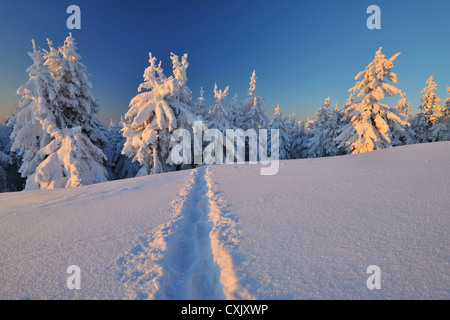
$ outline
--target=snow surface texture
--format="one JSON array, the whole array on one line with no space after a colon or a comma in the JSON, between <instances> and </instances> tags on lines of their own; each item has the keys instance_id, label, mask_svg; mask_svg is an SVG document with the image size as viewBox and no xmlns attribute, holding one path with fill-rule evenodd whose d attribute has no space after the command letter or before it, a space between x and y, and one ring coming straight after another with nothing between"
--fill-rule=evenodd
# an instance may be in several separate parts
<instances>
[{"instance_id":1,"label":"snow surface texture","mask_svg":"<svg viewBox=\"0 0 450 320\"><path fill-rule=\"evenodd\" d=\"M0 299L319 299L450 299L449 248L450 204L448 200L450 175L450 141L399 147L360 154L336 157L282 161L277 176L260 176L260 165L218 165L177 172L109 182L69 189L41 190L0 194ZM74 264L81 268L81 290L70 290L66 287L67 267ZM377 264L381 269L381 290L368 290L366 268Z\"/></svg>"}]
</instances>

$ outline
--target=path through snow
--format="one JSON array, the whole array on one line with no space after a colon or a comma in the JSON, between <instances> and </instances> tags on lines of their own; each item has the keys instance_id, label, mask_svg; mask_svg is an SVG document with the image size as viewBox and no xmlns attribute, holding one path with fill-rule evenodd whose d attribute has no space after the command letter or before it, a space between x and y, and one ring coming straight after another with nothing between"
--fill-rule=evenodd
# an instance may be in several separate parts
<instances>
[{"instance_id":1,"label":"path through snow","mask_svg":"<svg viewBox=\"0 0 450 320\"><path fill-rule=\"evenodd\" d=\"M252 299L247 291L239 286L238 280L233 269L233 260L231 252L236 247L239 237L235 221L226 215L223 202L214 190L214 182L207 167L201 167L193 171L188 182L180 192L178 199L173 202L171 212L172 216L170 221L158 227L147 235L139 237L138 243L116 262L120 268L119 276L128 288L128 299L192 299L196 300L215 299Z\"/></svg>"}]
</instances>

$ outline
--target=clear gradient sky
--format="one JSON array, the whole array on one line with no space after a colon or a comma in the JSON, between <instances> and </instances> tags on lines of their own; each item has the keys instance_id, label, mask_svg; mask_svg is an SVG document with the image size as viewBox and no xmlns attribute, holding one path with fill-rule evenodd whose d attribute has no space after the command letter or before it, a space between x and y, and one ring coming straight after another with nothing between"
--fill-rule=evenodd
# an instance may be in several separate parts
<instances>
[{"instance_id":1,"label":"clear gradient sky","mask_svg":"<svg viewBox=\"0 0 450 320\"><path fill-rule=\"evenodd\" d=\"M46 48L46 38L50 38L59 47L70 31L66 28L67 7L73 3L81 7L81 30L72 30L84 63L92 75L93 91L101 106L100 119L107 123L111 118L118 119L128 110L129 102L135 95L148 61L148 52L161 59L167 75L171 70L170 52L180 55L188 52L188 83L195 99L202 85L206 93L207 103L213 103L212 90L216 82L221 89L230 84L230 99L235 91L242 99L247 93L249 78L254 68L258 76L257 93L266 98L269 117L278 103L283 114L295 113L298 119L305 119L315 113L326 97L331 96L332 107L337 101L341 106L348 97L348 89L355 85L354 76L366 67L380 46L388 57L398 52L403 53L396 59L394 71L398 74L398 87L405 91L414 114L420 102L421 91L428 77L432 74L438 86L437 94L444 100L447 96L445 87L450 85L450 0L347 0L343 1L307 0L168 0L88 1L72 0L10 1L0 0L0 119L14 111L18 104L17 88L29 79L25 69L32 63L27 53L31 48L31 39L35 39L39 46ZM374 3L381 8L381 30L368 30L366 8Z\"/></svg>"}]
</instances>

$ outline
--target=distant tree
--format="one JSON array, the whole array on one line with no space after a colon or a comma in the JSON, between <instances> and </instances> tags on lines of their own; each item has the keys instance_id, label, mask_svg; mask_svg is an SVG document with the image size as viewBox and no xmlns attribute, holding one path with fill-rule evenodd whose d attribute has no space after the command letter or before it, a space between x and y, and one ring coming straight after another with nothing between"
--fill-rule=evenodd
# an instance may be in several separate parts
<instances>
[{"instance_id":1,"label":"distant tree","mask_svg":"<svg viewBox=\"0 0 450 320\"><path fill-rule=\"evenodd\" d=\"M450 140L450 96L445 100L443 108L438 107L435 119L436 119L436 123L433 124L429 130L430 134L429 136L432 142L441 141L445 141ZM447 87L447 92L450 93L450 87Z\"/></svg>"},{"instance_id":2,"label":"distant tree","mask_svg":"<svg viewBox=\"0 0 450 320\"><path fill-rule=\"evenodd\" d=\"M438 88L434 81L433 76L430 76L426 82L427 86L421 91L423 94L421 98L421 104L419 107L419 112L413 120L413 128L415 132L417 141L420 143L432 141L430 128L438 122L439 116L443 109L443 107L438 103L443 101L436 95L434 91Z\"/></svg>"},{"instance_id":3,"label":"distant tree","mask_svg":"<svg viewBox=\"0 0 450 320\"><path fill-rule=\"evenodd\" d=\"M294 122L292 126L291 136L290 141L291 139L291 145L290 150L289 152L292 159L298 159L302 158L302 155L305 149L307 135L305 129L305 125L303 121L295 121L295 118L292 117L290 120Z\"/></svg>"},{"instance_id":4,"label":"distant tree","mask_svg":"<svg viewBox=\"0 0 450 320\"><path fill-rule=\"evenodd\" d=\"M250 81L250 86L248 92L248 98L244 101L243 106L243 117L240 126L243 130L252 129L258 130L259 129L265 129L269 128L269 121L268 117L266 113L265 99L261 97L256 94L256 81L257 79L255 71L253 71Z\"/></svg>"},{"instance_id":5,"label":"distant tree","mask_svg":"<svg viewBox=\"0 0 450 320\"><path fill-rule=\"evenodd\" d=\"M208 112L208 108L206 105L206 100L204 96L204 91L202 86L200 90L200 95L197 99L197 103L195 105L194 110L194 114L198 116L200 119L204 119Z\"/></svg>"},{"instance_id":6,"label":"distant tree","mask_svg":"<svg viewBox=\"0 0 450 320\"><path fill-rule=\"evenodd\" d=\"M122 133L123 127L123 118L120 122L111 121L108 128L107 139L108 142L104 152L108 159L108 170L111 178L115 180L120 179L130 178L136 176L140 166L138 162L133 162L131 158L121 153L123 149L126 140Z\"/></svg>"},{"instance_id":7,"label":"distant tree","mask_svg":"<svg viewBox=\"0 0 450 320\"><path fill-rule=\"evenodd\" d=\"M447 92L449 95L449 96L447 99L446 97L444 108L444 115L447 117L449 117L450 115L450 86L447 86Z\"/></svg>"},{"instance_id":8,"label":"distant tree","mask_svg":"<svg viewBox=\"0 0 450 320\"><path fill-rule=\"evenodd\" d=\"M309 126L307 134L306 151L306 155L311 158L318 157L323 157L337 155L338 151L336 142L333 141L336 135L338 115L329 111L330 97L328 97L313 118Z\"/></svg>"},{"instance_id":9,"label":"distant tree","mask_svg":"<svg viewBox=\"0 0 450 320\"><path fill-rule=\"evenodd\" d=\"M240 128L240 125L243 117L242 110L242 105L239 101L237 92L236 94L235 92L234 95L228 107L230 114L231 123L234 128Z\"/></svg>"},{"instance_id":10,"label":"distant tree","mask_svg":"<svg viewBox=\"0 0 450 320\"><path fill-rule=\"evenodd\" d=\"M270 129L275 129L279 130L279 159L282 160L287 159L291 159L290 151L291 143L291 139L289 126L288 119L282 117L279 106L278 104L273 115L270 125Z\"/></svg>"},{"instance_id":11,"label":"distant tree","mask_svg":"<svg viewBox=\"0 0 450 320\"><path fill-rule=\"evenodd\" d=\"M232 116L228 107L224 103L229 91L229 85L223 90L217 88L217 84L215 84L214 89L214 97L216 101L214 105L210 108L208 113L205 117L207 127L213 129L217 129L224 133L226 129L233 129L232 120L231 118Z\"/></svg>"},{"instance_id":12,"label":"distant tree","mask_svg":"<svg viewBox=\"0 0 450 320\"><path fill-rule=\"evenodd\" d=\"M334 156L339 155L342 153L338 146L336 140L340 133L340 131L343 125L341 120L343 116L343 112L340 109L338 103L336 103L335 108L329 111L330 116L328 122L329 133L326 137L325 142L325 147L328 156Z\"/></svg>"},{"instance_id":13,"label":"distant tree","mask_svg":"<svg viewBox=\"0 0 450 320\"><path fill-rule=\"evenodd\" d=\"M403 92L401 92L399 93L401 97L397 104L396 103L395 107L404 118L409 122L411 119L411 113L410 104L407 100L406 98L406 94Z\"/></svg>"}]
</instances>

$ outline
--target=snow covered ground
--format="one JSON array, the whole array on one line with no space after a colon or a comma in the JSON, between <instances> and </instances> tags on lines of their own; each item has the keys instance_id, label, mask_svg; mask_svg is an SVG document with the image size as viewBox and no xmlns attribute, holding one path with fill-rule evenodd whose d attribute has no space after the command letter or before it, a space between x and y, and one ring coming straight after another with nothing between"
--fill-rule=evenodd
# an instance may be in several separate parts
<instances>
[{"instance_id":1,"label":"snow covered ground","mask_svg":"<svg viewBox=\"0 0 450 320\"><path fill-rule=\"evenodd\" d=\"M449 243L450 213L450 142L405 146L356 155L326 158L281 161L278 175L261 177L259 165L223 165L104 183L71 189L61 189L0 194L0 299L303 299L450 299ZM66 287L67 269L72 264L81 268L81 290L70 290ZM366 268L374 264L381 268L381 289L368 290Z\"/></svg>"}]
</instances>

